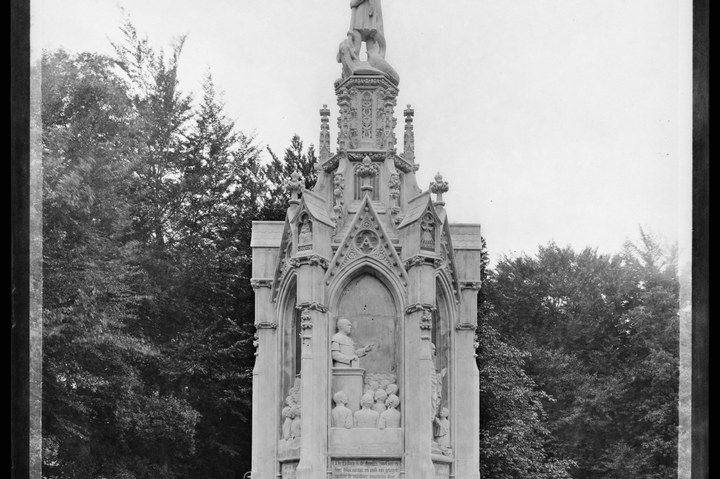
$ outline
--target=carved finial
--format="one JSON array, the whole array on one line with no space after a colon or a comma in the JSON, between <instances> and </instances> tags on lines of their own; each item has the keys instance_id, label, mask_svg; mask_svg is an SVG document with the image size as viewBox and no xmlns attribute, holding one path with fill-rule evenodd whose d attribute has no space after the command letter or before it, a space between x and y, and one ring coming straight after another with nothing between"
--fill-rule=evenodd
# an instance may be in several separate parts
<instances>
[{"instance_id":1,"label":"carved finial","mask_svg":"<svg viewBox=\"0 0 720 479\"><path fill-rule=\"evenodd\" d=\"M430 188L431 192L437 195L435 205L440 206L444 206L445 204L442 195L449 190L449 186L447 181L444 181L442 175L438 172L435 176L435 181L430 183Z\"/></svg>"},{"instance_id":2,"label":"carved finial","mask_svg":"<svg viewBox=\"0 0 720 479\"><path fill-rule=\"evenodd\" d=\"M404 110L405 121L404 142L404 159L412 163L415 157L414 152L414 138L413 123L414 111L409 103L406 110Z\"/></svg>"},{"instance_id":3,"label":"carved finial","mask_svg":"<svg viewBox=\"0 0 720 479\"><path fill-rule=\"evenodd\" d=\"M319 146L319 163L323 162L331 156L330 145L329 118L330 112L325 103L323 106L320 110L321 122Z\"/></svg>"},{"instance_id":4,"label":"carved finial","mask_svg":"<svg viewBox=\"0 0 720 479\"><path fill-rule=\"evenodd\" d=\"M289 192L291 197L289 203L292 204L299 204L299 195L302 190L304 186L304 182L300 178L302 177L298 171L294 171L291 175L291 180L287 181L285 186Z\"/></svg>"}]
</instances>

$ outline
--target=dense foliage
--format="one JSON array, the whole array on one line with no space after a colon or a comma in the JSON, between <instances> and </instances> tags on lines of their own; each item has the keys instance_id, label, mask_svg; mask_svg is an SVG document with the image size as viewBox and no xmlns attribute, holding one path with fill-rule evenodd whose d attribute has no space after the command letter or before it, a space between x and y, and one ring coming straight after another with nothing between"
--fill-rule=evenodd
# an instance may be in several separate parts
<instances>
[{"instance_id":1,"label":"dense foliage","mask_svg":"<svg viewBox=\"0 0 720 479\"><path fill-rule=\"evenodd\" d=\"M223 112L222 100L208 74L198 101L179 90L176 74L183 44L182 39L167 53L155 50L127 23L113 58L88 53L46 52L43 57L42 98L44 191L43 476L49 478L236 478L249 470L254 298L249 280L251 220L282 220L288 203L283 184L298 170L309 188L316 181L314 148L294 135L282 159L237 130ZM578 253L549 244L534 257L507 258L486 274L486 284L480 295L481 450L483 478L668 477L674 470L677 387L677 288L673 261L644 233L640 244L610 258L588 250Z\"/></svg>"},{"instance_id":2,"label":"dense foliage","mask_svg":"<svg viewBox=\"0 0 720 479\"><path fill-rule=\"evenodd\" d=\"M115 59L93 54L71 55L63 51L46 52L43 58L44 266L44 473L46 477L98 478L232 477L249 470L253 315L253 294L249 281L251 262L250 238L251 224L271 202L277 211L286 207L282 186L293 169L272 170L274 163L264 168L254 139L237 132L225 115L210 75L205 79L202 98L196 103L178 90L176 73L183 42L178 42L168 55L153 50L127 23ZM313 158L312 147L306 154L299 139L293 137L291 149L302 159Z\"/></svg>"},{"instance_id":3,"label":"dense foliage","mask_svg":"<svg viewBox=\"0 0 720 479\"><path fill-rule=\"evenodd\" d=\"M677 475L678 375L678 287L674 252L663 250L656 239L642 231L638 245L628 243L622 254L610 256L588 249L578 253L552 243L540 249L535 257L504 258L488 276L485 286L485 312L482 316L487 342L499 336L503 340L493 354L502 354L508 347L512 358L503 361L504 372L518 362L518 350L526 353L517 377L526 375L545 396L525 394L524 400L538 400L546 416L543 422L546 453L573 460L572 478L669 478ZM514 384L511 380L495 380L495 385ZM490 398L497 394L497 388L488 385ZM498 475L490 473L489 477L514 477ZM505 400L512 410L513 401Z\"/></svg>"}]
</instances>

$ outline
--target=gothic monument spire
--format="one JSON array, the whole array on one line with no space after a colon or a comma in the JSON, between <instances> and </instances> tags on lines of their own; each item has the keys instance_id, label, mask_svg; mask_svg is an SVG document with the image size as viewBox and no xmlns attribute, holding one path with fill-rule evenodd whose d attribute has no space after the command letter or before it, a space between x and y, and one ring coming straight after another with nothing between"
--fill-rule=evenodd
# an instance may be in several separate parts
<instances>
[{"instance_id":1,"label":"gothic monument spire","mask_svg":"<svg viewBox=\"0 0 720 479\"><path fill-rule=\"evenodd\" d=\"M342 75L333 83L338 107L336 152L330 141L330 111L324 104L320 111L318 181L309 191L297 173L286 183L290 202L284 222L253 222L253 286L256 292L257 355L253 375L253 479L326 479L333 478L392 479L479 478L479 375L475 360L477 313L481 248L479 224L449 224L443 196L449 185L438 172L428 190L418 186L414 126L414 111L409 105L404 111L403 152L398 152L395 111L400 76L385 58L387 50L381 0L350 0L350 25L336 53Z\"/></svg>"}]
</instances>

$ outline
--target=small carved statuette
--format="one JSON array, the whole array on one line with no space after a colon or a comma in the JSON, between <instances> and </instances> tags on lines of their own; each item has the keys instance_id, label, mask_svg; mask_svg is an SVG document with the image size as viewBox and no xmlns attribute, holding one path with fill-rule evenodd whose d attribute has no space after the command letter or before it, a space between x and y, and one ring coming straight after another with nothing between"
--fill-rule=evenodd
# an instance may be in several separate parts
<instances>
[{"instance_id":1,"label":"small carved statuette","mask_svg":"<svg viewBox=\"0 0 720 479\"><path fill-rule=\"evenodd\" d=\"M437 417L434 418L434 426L433 430L434 440L440 449L443 455L450 456L452 452L450 445L450 436L449 431L450 423L448 418L449 414L448 408L443 407L440 411Z\"/></svg>"},{"instance_id":2,"label":"small carved statuette","mask_svg":"<svg viewBox=\"0 0 720 479\"><path fill-rule=\"evenodd\" d=\"M296 438L301 436L301 407L298 405L296 405L291 408L290 415L292 419L291 428L291 438Z\"/></svg>"},{"instance_id":3,"label":"small carved statuette","mask_svg":"<svg viewBox=\"0 0 720 479\"><path fill-rule=\"evenodd\" d=\"M287 396L285 402L286 406L282 410L282 416L284 420L282 428L282 435L283 439L288 440L292 439L292 425L296 407L299 410L299 406L291 389L291 394Z\"/></svg>"},{"instance_id":4,"label":"small carved statuette","mask_svg":"<svg viewBox=\"0 0 720 479\"><path fill-rule=\"evenodd\" d=\"M436 369L431 372L431 407L432 413L431 420L434 420L438 413L440 404L442 399L442 391L443 381L447 373L447 368L443 368L439 373ZM435 360L436 346L431 343L431 356L434 364Z\"/></svg>"},{"instance_id":5,"label":"small carved statuette","mask_svg":"<svg viewBox=\"0 0 720 479\"><path fill-rule=\"evenodd\" d=\"M312 223L308 216L304 216L300 225L300 230L298 236L298 251L311 250L312 248L313 235L312 230Z\"/></svg>"},{"instance_id":6,"label":"small carved statuette","mask_svg":"<svg viewBox=\"0 0 720 479\"><path fill-rule=\"evenodd\" d=\"M333 400L336 406L332 411L332 427L349 429L353 427L353 415L351 410L346 406L348 401L347 394L343 391L339 391L333 396Z\"/></svg>"},{"instance_id":7,"label":"small carved statuette","mask_svg":"<svg viewBox=\"0 0 720 479\"><path fill-rule=\"evenodd\" d=\"M400 427L400 420L401 416L397 408L400 402L398 397L394 394L390 394L385 401L386 406L386 410L381 413L378 422L378 426L380 429L391 428L396 428Z\"/></svg>"},{"instance_id":8,"label":"small carved statuette","mask_svg":"<svg viewBox=\"0 0 720 479\"><path fill-rule=\"evenodd\" d=\"M282 411L282 416L285 417L282 429L282 436L284 440L289 440L291 437L291 431L292 419L290 416L292 406L285 406Z\"/></svg>"},{"instance_id":9,"label":"small carved statuette","mask_svg":"<svg viewBox=\"0 0 720 479\"><path fill-rule=\"evenodd\" d=\"M433 216L429 213L422 218L421 224L421 236L420 243L421 249L425 250L434 251L435 249L435 222Z\"/></svg>"},{"instance_id":10,"label":"small carved statuette","mask_svg":"<svg viewBox=\"0 0 720 479\"><path fill-rule=\"evenodd\" d=\"M377 428L380 414L373 410L372 407L374 403L373 394L367 393L361 397L361 409L354 413L355 427L360 428Z\"/></svg>"}]
</instances>

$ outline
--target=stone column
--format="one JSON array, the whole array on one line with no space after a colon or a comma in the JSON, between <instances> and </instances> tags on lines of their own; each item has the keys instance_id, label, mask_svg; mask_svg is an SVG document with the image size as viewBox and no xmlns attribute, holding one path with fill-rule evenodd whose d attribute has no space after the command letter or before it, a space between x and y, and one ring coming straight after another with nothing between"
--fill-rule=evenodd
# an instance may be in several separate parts
<instances>
[{"instance_id":1,"label":"stone column","mask_svg":"<svg viewBox=\"0 0 720 479\"><path fill-rule=\"evenodd\" d=\"M315 257L314 262L307 258L297 258L297 307L301 312L301 330L302 340L301 363L301 443L300 461L296 473L298 479L327 479L327 437L329 402L329 368L328 309L321 303L324 268L326 264Z\"/></svg>"},{"instance_id":2,"label":"stone column","mask_svg":"<svg viewBox=\"0 0 720 479\"><path fill-rule=\"evenodd\" d=\"M431 315L434 308L435 289L434 268L432 264L424 261L415 261L408 270L409 283L408 296L408 306L405 311L405 371L403 400L405 439L405 477L416 479L434 479L435 473L431 457L432 427L431 396L431 373L433 366L430 348Z\"/></svg>"},{"instance_id":3,"label":"stone column","mask_svg":"<svg viewBox=\"0 0 720 479\"><path fill-rule=\"evenodd\" d=\"M454 449L456 461L455 474L457 478L480 479L479 464L479 374L476 358L477 298L480 282L466 281L460 284L462 297L461 302L460 318L456 326L455 337L454 359L456 383L452 415L453 437L458 438L454 442Z\"/></svg>"},{"instance_id":4,"label":"stone column","mask_svg":"<svg viewBox=\"0 0 720 479\"><path fill-rule=\"evenodd\" d=\"M252 447L252 477L269 478L275 477L277 439L280 426L278 410L275 406L280 403L276 393L275 380L279 366L277 327L274 316L274 310L270 299L271 291L271 281L264 279L254 279L250 282L255 290L255 325L257 330L255 342L256 349L256 358L253 372Z\"/></svg>"}]
</instances>

